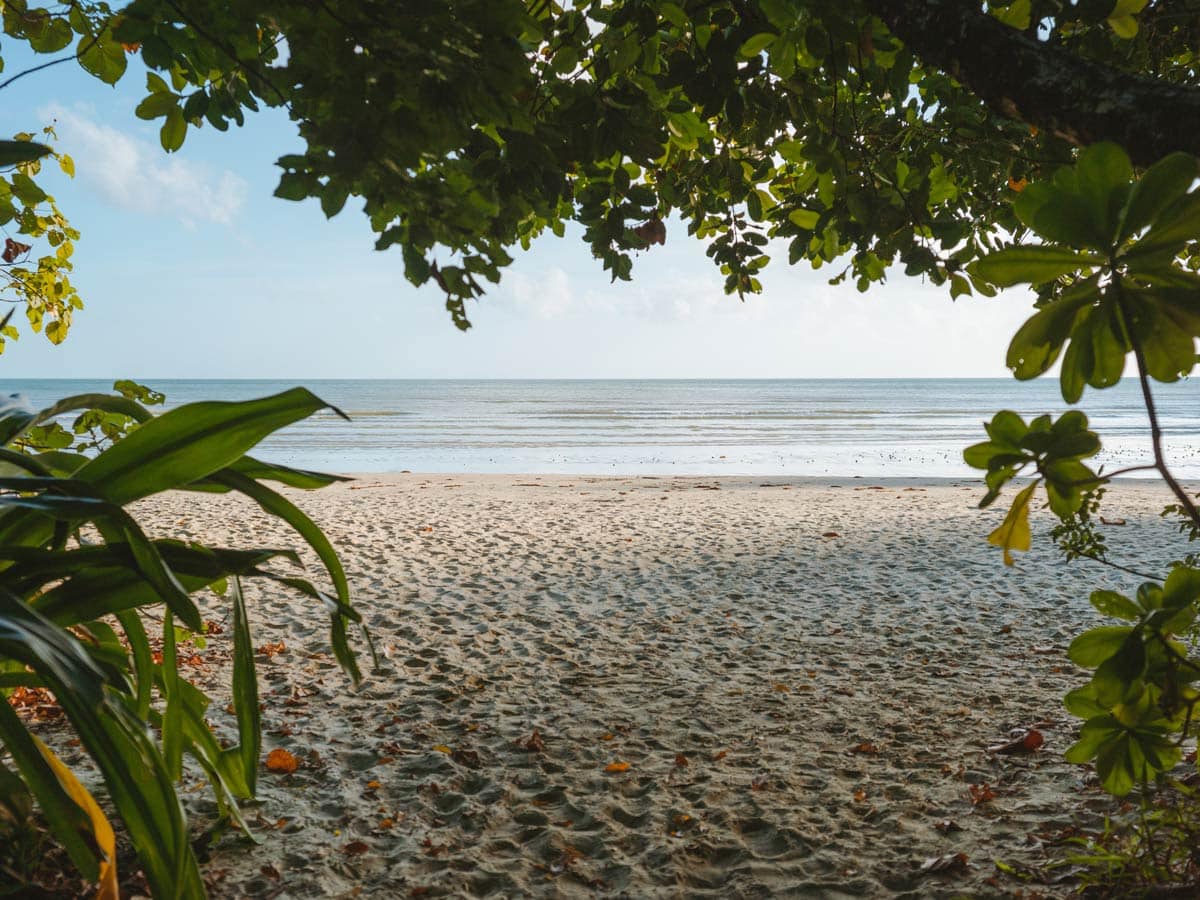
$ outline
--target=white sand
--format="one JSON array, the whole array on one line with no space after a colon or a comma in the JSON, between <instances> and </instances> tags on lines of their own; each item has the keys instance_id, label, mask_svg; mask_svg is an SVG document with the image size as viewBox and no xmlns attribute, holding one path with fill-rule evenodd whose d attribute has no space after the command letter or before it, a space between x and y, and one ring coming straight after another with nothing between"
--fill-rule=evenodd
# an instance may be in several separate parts
<instances>
[{"instance_id":1,"label":"white sand","mask_svg":"<svg viewBox=\"0 0 1200 900\"><path fill-rule=\"evenodd\" d=\"M286 747L303 763L295 775L262 774L260 806L250 808L259 847L227 836L206 865L216 896L361 896L916 897L1006 895L1021 883L998 875L995 859L1022 866L1044 860L1041 838L1074 823L1092 824L1109 805L1082 768L1061 761L1075 728L1059 697L1082 680L1064 656L1070 638L1095 619L1086 597L1097 586L1129 588L1138 581L1089 563L1062 564L1049 545L1049 514L1035 514L1035 549L1008 570L984 539L1002 513L974 509L982 489L974 483L764 478L702 479L403 475L292 495L336 540L384 664L356 693L329 656L324 615L309 603L272 588L252 591L256 645L282 640L288 648L260 666L268 749ZM183 495L153 509L159 533L238 545L296 543L273 521L237 500ZM1107 530L1114 558L1153 569L1184 550L1156 515L1168 498L1161 486L1124 485L1110 492L1108 512L1129 522ZM1029 757L997 757L984 749L1036 724L1047 746ZM212 639L200 669L228 682L228 637ZM937 875L918 872L923 859L957 852L967 854L967 865ZM205 793L188 791L195 822L212 814ZM974 807L971 785L989 785L996 799ZM545 750L523 748L536 729ZM618 760L629 771L605 773Z\"/></svg>"}]
</instances>

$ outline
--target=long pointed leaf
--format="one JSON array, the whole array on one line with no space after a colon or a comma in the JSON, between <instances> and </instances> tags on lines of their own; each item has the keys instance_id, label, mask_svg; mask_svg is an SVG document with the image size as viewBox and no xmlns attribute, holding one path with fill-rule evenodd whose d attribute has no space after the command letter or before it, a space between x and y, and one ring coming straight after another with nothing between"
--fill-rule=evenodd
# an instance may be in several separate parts
<instances>
[{"instance_id":1,"label":"long pointed leaf","mask_svg":"<svg viewBox=\"0 0 1200 900\"><path fill-rule=\"evenodd\" d=\"M234 647L233 670L233 703L239 731L240 760L243 768L246 785L251 795L256 794L258 761L261 751L261 726L257 677L253 654L253 648L244 598L239 577L235 577L230 581L233 597L233 627Z\"/></svg>"},{"instance_id":2,"label":"long pointed leaf","mask_svg":"<svg viewBox=\"0 0 1200 900\"><path fill-rule=\"evenodd\" d=\"M208 402L185 404L148 422L77 471L76 477L93 485L106 498L121 505L161 491L184 486L232 464L272 432L330 406L305 389L297 388L276 395L256 400L237 402Z\"/></svg>"}]
</instances>

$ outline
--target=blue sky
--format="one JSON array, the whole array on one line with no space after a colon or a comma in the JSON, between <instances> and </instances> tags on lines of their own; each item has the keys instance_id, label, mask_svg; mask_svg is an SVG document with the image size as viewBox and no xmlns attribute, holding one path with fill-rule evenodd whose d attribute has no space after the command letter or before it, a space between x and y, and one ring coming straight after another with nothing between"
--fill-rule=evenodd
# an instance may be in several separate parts
<instances>
[{"instance_id":1,"label":"blue sky","mask_svg":"<svg viewBox=\"0 0 1200 900\"><path fill-rule=\"evenodd\" d=\"M1009 337L1029 313L1029 299L1021 293L951 302L944 291L894 272L888 283L860 296L851 285L831 287L825 283L834 270L784 266L785 253L764 273L765 294L742 302L723 295L720 275L681 226L669 228L666 246L649 249L636 261L633 283L612 284L577 235L539 241L470 312L475 327L464 335L452 327L436 288L415 290L403 279L399 251L374 252L372 234L353 197L339 217L327 222L315 202L293 203L271 197L278 176L274 159L301 146L294 128L278 110L249 116L243 129L190 131L182 151L167 156L157 144L157 125L136 120L132 109L145 93L143 77L132 70L115 90L68 64L29 76L4 90L13 130L31 130L56 119L61 149L74 156L78 177L47 179L45 185L81 233L74 280L87 303L59 348L25 329L0 360L9 377L262 378L481 377L907 377L1004 376L1003 356ZM22 68L22 60L6 53L6 76Z\"/></svg>"}]
</instances>

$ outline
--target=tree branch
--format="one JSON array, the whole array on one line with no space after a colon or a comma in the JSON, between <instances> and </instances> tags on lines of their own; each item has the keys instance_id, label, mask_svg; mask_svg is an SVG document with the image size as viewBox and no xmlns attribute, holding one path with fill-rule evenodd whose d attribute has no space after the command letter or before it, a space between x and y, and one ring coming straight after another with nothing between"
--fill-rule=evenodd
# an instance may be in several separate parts
<instances>
[{"instance_id":1,"label":"tree branch","mask_svg":"<svg viewBox=\"0 0 1200 900\"><path fill-rule=\"evenodd\" d=\"M1182 151L1200 155L1200 90L1129 73L1087 60L1061 47L1040 42L982 12L976 5L954 0L864 0L865 7L880 17L896 37L903 41L923 62L955 77L997 114L1031 124L1081 147L1107 139L1122 145L1137 165L1148 165L1171 152Z\"/></svg>"}]
</instances>

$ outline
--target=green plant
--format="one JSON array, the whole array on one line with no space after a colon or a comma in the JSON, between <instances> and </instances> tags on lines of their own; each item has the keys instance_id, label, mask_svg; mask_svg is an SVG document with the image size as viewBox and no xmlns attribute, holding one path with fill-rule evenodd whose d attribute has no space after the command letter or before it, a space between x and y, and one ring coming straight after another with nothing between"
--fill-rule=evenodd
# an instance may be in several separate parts
<instances>
[{"instance_id":1,"label":"green plant","mask_svg":"<svg viewBox=\"0 0 1200 900\"><path fill-rule=\"evenodd\" d=\"M355 681L361 677L345 628L360 618L350 605L346 576L331 545L311 519L265 482L309 489L325 486L337 478L263 463L245 454L268 434L328 406L307 390L295 389L257 401L189 403L155 417L129 395L149 396L136 385L117 383L122 393L75 396L38 411L11 401L0 407L0 689L48 688L101 774L155 897L199 897L205 892L173 785L181 775L183 754L189 754L205 770L222 816L242 825L237 801L254 797L261 733L252 643L241 578L264 578L311 598L330 618L332 650ZM0 741L11 756L14 770L0 772L0 798L17 810L27 791L80 872L101 884L101 896L115 896L113 838L103 814L72 773L36 737L8 703L0 701ZM239 491L288 523L317 553L334 588L326 592L308 580L269 569L271 560L300 561L293 551L269 548L235 549L148 538L126 506L168 490ZM231 687L240 741L223 748L204 718L210 699L179 673L176 624L197 633L204 627L192 593L228 582L233 618L234 662ZM79 443L45 448L37 441L60 433L53 420L75 411ZM144 612L161 612L161 661L155 661ZM95 440L89 424L110 425L104 441Z\"/></svg>"},{"instance_id":2,"label":"green plant","mask_svg":"<svg viewBox=\"0 0 1200 900\"><path fill-rule=\"evenodd\" d=\"M1117 383L1131 353L1150 424L1153 463L1098 475L1083 462L1101 448L1081 412L1070 411L1054 422L1044 415L1028 426L1013 413L1000 412L987 427L990 440L965 450L966 462L987 472L988 491L980 506L989 505L1009 480L1027 472L1034 479L1018 492L1003 523L988 539L1004 548L1005 562L1012 565L1011 551L1029 549L1028 511L1039 485L1044 485L1049 507L1063 523L1058 532L1067 556L1084 556L1110 564L1105 543L1095 535L1091 520L1100 508L1100 485L1131 470L1153 470L1167 483L1178 502L1166 511L1181 516L1189 538L1200 525L1200 511L1168 467L1150 381L1173 382L1191 372L1196 362L1195 338L1200 334L1200 280L1192 253L1200 236L1200 190L1192 189L1200 169L1194 156L1174 153L1136 177L1128 156L1116 145L1100 143L1082 152L1076 164L1059 170L1049 182L1029 185L1013 205L1022 225L1045 242L1007 247L972 264L974 274L1002 287L1028 282L1038 286L1038 311L1014 334L1007 362L1018 379L1039 377L1061 356L1060 386L1065 401L1078 403L1085 385L1103 389ZM1066 708L1084 720L1079 740L1066 752L1069 761L1094 763L1104 789L1121 796L1140 786L1146 791L1182 759L1182 744L1195 734L1200 662L1179 636L1191 632L1200 607L1200 569L1178 562L1161 581L1146 581L1132 599L1114 591L1098 590L1090 598L1097 611L1126 623L1093 628L1076 637L1068 652L1073 662L1093 671L1090 682L1066 695Z\"/></svg>"}]
</instances>

